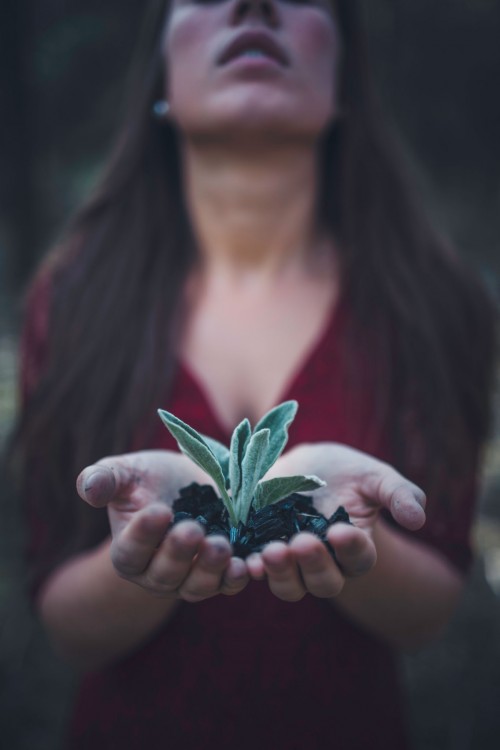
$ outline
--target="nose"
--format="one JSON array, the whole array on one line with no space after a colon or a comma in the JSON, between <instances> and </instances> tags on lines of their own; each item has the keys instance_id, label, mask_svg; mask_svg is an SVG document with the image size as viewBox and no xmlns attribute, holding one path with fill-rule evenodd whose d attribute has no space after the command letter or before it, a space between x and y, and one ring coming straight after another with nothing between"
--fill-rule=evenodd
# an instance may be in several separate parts
<instances>
[{"instance_id":1,"label":"nose","mask_svg":"<svg viewBox=\"0 0 500 750\"><path fill-rule=\"evenodd\" d=\"M263 21L268 25L275 28L279 23L279 12L276 0L236 0L232 13L232 20L234 24L238 24L252 17Z\"/></svg>"}]
</instances>

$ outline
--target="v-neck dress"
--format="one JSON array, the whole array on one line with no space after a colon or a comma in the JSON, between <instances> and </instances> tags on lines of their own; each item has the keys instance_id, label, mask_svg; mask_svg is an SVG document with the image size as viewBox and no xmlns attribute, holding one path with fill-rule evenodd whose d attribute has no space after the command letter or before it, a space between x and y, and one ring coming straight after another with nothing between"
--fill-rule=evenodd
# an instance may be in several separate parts
<instances>
[{"instance_id":1,"label":"v-neck dress","mask_svg":"<svg viewBox=\"0 0 500 750\"><path fill-rule=\"evenodd\" d=\"M138 650L109 667L84 677L78 693L67 746L71 750L141 750L152 748L171 750L361 750L405 750L408 746L396 659L391 649L381 640L349 619L331 602L309 596L296 603L282 602L270 592L265 582L252 582L237 597L218 596L196 604L182 603L172 618ZM339 344L345 328L347 305L338 306L302 365L289 382L280 400L295 398L301 406L290 431L289 447L303 442L332 441L353 445L389 461L391 457L382 437L375 442L360 437L359 426L368 420L375 401L373 393L364 393L354 415L345 400L346 381ZM460 519L450 524L450 514L436 501L430 504L428 524L416 536L437 549L459 568L466 569L470 555L468 538L474 495L472 484L462 490ZM228 438L197 378L180 362L167 403L160 404L200 431L226 443ZM177 449L170 435L160 423L150 447Z\"/></svg>"}]
</instances>

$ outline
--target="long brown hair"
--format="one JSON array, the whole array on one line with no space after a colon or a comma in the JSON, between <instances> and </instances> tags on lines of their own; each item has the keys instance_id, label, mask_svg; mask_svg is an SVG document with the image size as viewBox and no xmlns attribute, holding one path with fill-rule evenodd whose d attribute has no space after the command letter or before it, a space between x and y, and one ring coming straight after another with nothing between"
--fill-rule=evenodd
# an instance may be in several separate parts
<instances>
[{"instance_id":1,"label":"long brown hair","mask_svg":"<svg viewBox=\"0 0 500 750\"><path fill-rule=\"evenodd\" d=\"M155 420L155 410L173 372L172 343L183 284L196 253L182 194L177 138L174 128L151 117L152 104L163 95L164 73L161 45L168 1L152 2L142 41L142 61L136 73L129 110L114 153L98 190L73 220L63 242L40 273L50 274L51 292L50 321L44 367L37 386L20 414L12 449L28 477L36 477L38 511L46 509L56 540L68 540L67 551L94 544L107 533L106 514L89 510L83 502L72 502L75 477L82 467L103 456L126 451L140 428L147 445L148 414ZM402 469L418 474L404 440L409 416L425 450L426 481L432 481L431 465L451 471L467 465L471 446L481 444L487 436L494 352L492 308L481 286L430 227L413 196L381 118L371 85L356 3L351 0L337 0L336 10L344 42L341 97L346 116L324 136L320 220L336 238L342 255L343 287L352 315L348 344L352 366L353 394L365 385L357 356L382 365L376 369L377 429L387 429L393 443L395 461Z\"/></svg>"}]
</instances>

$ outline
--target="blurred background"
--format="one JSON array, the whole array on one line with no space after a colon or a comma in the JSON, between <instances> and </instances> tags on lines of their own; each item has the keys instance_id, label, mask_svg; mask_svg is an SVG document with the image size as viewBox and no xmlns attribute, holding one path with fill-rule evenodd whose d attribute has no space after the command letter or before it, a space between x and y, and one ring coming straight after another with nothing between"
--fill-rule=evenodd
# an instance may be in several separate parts
<instances>
[{"instance_id":1,"label":"blurred background","mask_svg":"<svg viewBox=\"0 0 500 750\"><path fill-rule=\"evenodd\" d=\"M0 442L4 441L16 409L16 347L22 292L39 259L57 238L68 217L96 181L120 119L128 69L144 5L141 0L1 0L0 11ZM390 119L404 144L409 168L437 225L452 238L463 255L477 268L497 298L500 280L500 0L363 0L373 71ZM402 673L410 694L410 717L416 750L497 750L500 736L500 430L498 422L485 460L480 506L474 530L476 560L461 605L447 633L437 644L402 660ZM22 593L21 531L16 514L0 493L0 736L6 750L57 750L75 679L52 655Z\"/></svg>"}]
</instances>

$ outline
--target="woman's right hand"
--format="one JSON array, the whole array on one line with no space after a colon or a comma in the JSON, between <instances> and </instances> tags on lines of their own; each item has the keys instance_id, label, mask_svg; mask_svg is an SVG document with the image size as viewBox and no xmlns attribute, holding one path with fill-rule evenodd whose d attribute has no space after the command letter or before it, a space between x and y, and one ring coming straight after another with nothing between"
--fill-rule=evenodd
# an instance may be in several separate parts
<instances>
[{"instance_id":1,"label":"woman's right hand","mask_svg":"<svg viewBox=\"0 0 500 750\"><path fill-rule=\"evenodd\" d=\"M227 539L222 536L206 537L201 526L193 521L183 521L169 529L173 516L171 505L179 494L179 489L193 482L210 483L209 478L183 455L169 451L141 451L103 459L82 471L77 480L77 490L82 499L95 507L107 507L112 536L111 557L114 568L120 577L137 584L155 596L197 602L220 593L227 595L238 594L250 580L243 560L231 556L231 547Z\"/></svg>"}]
</instances>

